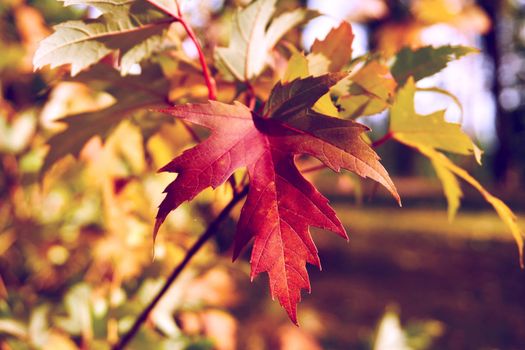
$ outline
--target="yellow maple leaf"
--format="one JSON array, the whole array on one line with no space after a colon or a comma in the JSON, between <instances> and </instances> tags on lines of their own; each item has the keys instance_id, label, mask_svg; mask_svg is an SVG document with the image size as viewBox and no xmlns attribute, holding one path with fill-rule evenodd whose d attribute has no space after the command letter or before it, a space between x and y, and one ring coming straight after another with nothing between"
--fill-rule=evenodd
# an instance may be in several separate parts
<instances>
[{"instance_id":1,"label":"yellow maple leaf","mask_svg":"<svg viewBox=\"0 0 525 350\"><path fill-rule=\"evenodd\" d=\"M521 268L525 268L523 259L524 247L524 239L523 233L518 224L516 216L508 206L501 200L490 193L473 177L466 171L453 163L450 159L440 152L428 147L418 144L405 141L404 144L415 148L421 153L430 159L435 166L437 172L441 172L441 176L445 175L443 183L448 196L450 195L451 200L457 200L458 205L461 192L457 183L457 177L461 178L478 190L487 202L492 205L498 215L511 232L518 247L519 255L519 260Z\"/></svg>"},{"instance_id":2,"label":"yellow maple leaf","mask_svg":"<svg viewBox=\"0 0 525 350\"><path fill-rule=\"evenodd\" d=\"M425 116L416 113L414 103L416 88L413 78L409 78L406 84L399 90L394 104L391 109L390 129L394 138L404 143L420 145L432 148L464 155L478 154L476 146L467 134L462 131L460 124L447 122L444 117L445 111L441 110Z\"/></svg>"}]
</instances>

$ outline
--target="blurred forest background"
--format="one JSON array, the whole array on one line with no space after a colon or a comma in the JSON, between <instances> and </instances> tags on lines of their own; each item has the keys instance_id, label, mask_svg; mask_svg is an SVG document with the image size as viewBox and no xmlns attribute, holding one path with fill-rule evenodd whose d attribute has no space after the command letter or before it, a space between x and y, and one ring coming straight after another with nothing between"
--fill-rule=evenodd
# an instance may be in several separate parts
<instances>
[{"instance_id":1,"label":"blurred forest background","mask_svg":"<svg viewBox=\"0 0 525 350\"><path fill-rule=\"evenodd\" d=\"M64 69L33 71L32 58L39 41L51 33L53 25L65 20L98 16L92 8L66 7L57 0L0 0L0 349L107 349L140 311L227 199L225 188L207 192L189 205L185 204L168 218L166 232L158 236L153 262L151 235L155 210L171 177L155 173L191 141L180 124L145 110L134 110L111 134L104 145L96 137L83 148L80 159L65 158L40 179L47 138L62 127L54 121L62 117L107 106L113 99L82 78L68 79ZM397 144L386 144L378 150L402 197L404 206L401 210L382 192L348 174L336 175L324 170L310 175L329 198L350 233L350 244L345 244L330 235L314 233L323 263L323 273L311 269L313 295L305 295L299 311L300 329L291 324L277 303L271 301L264 276L250 283L248 258L231 264L229 251L234 227L233 218L197 256L158 306L131 346L137 349L525 349L525 275L518 267L514 243L492 209L475 192L465 188L463 208L452 223L448 222L442 189L427 160ZM325 14L285 37L307 50L315 38L322 37L343 19L354 24L354 56L373 50L390 56L404 46L459 44L478 47L482 52L454 62L444 71L420 82L420 86L440 86L457 95L463 106L464 114L448 97L419 93L416 107L421 114L447 107L447 119L458 121L485 151L483 168L468 159L460 163L519 214L525 211L525 1L519 0L313 0L309 1L281 0L280 7L308 6ZM250 1L183 1L186 14L204 44L224 42L233 9ZM171 96L206 96L206 90L200 81L170 86ZM195 59L195 49L175 29L176 50ZM385 133L385 114L362 120L373 127L375 138Z\"/></svg>"}]
</instances>

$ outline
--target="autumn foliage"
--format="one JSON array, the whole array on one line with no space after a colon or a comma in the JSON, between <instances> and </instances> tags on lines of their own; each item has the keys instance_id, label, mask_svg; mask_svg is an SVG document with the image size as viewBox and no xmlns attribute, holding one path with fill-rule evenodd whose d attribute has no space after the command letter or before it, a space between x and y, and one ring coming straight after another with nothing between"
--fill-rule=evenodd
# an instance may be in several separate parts
<instances>
[{"instance_id":1,"label":"autumn foliage","mask_svg":"<svg viewBox=\"0 0 525 350\"><path fill-rule=\"evenodd\" d=\"M480 189L512 231L522 255L523 240L512 213L502 202L494 198L466 173L452 164L439 150L466 155L475 153L479 159L481 152L460 129L460 125L445 122L443 110L426 117L417 115L414 109L415 81L439 72L450 61L477 50L464 47L424 47L416 50L404 49L398 53L390 69L383 57L350 60L353 36L350 25L345 23L332 31L324 40L315 42L308 57L295 52L280 82L276 83L266 98L260 97L252 86L268 65L268 56L281 37L309 16L306 10L299 9L283 13L272 21L276 0L257 0L234 15L229 47L216 50L215 64L226 80L233 79L245 84L247 97L252 108L237 102L230 104L212 101L207 104L184 104L160 111L171 114L183 122L200 125L212 130L211 136L197 146L185 152L160 170L179 174L165 191L167 195L160 205L154 232L154 237L169 212L210 186L215 188L222 184L239 168L247 168L246 186L250 189L238 224L234 244L234 260L249 241L254 241L252 252L252 278L262 272L269 272L271 295L276 297L294 322L301 289L310 289L305 262L320 266L317 250L309 234L309 226L317 226L346 237L346 232L325 198L303 178L295 163L295 155L302 154L313 156L334 171L345 169L382 183L401 204L395 187L376 154L362 136L367 127L350 119L341 119L338 115L357 117L390 109L390 137L418 150L432 161L443 183L453 217L460 195L456 175ZM102 11L103 15L93 22L70 22L57 26L53 35L41 42L34 59L35 67L71 65L71 74L76 75L109 54L114 53L121 74L126 76L132 63L139 62L161 49L165 30L170 22L185 22L175 1L170 8L155 0L149 0L136 6L127 3L86 2ZM76 142L83 141L71 133L77 126L73 125L53 138ZM209 89L215 89L207 73L207 65L203 63L202 68ZM78 152L81 145L69 148L60 142L61 151ZM145 20L128 24L120 18L130 19L132 15ZM48 163L57 158L52 147L46 159ZM83 127L80 131L85 139L95 136ZM86 123L79 117L70 117L67 123ZM352 93L353 88L363 90L361 94ZM332 95L342 102L334 105ZM89 56L83 52L97 52ZM108 129L94 126L104 132Z\"/></svg>"},{"instance_id":2,"label":"autumn foliage","mask_svg":"<svg viewBox=\"0 0 525 350\"><path fill-rule=\"evenodd\" d=\"M428 116L416 113L415 97L421 90L417 82L439 72L450 62L477 53L477 49L461 46L413 46L394 50L388 48L357 57L352 51L354 36L351 24L344 21L306 51L297 45L298 28L319 14L303 8L281 9L276 0L256 0L232 13L228 41L208 42L201 32L195 33L177 1L151 0L66 0L63 5L84 5L96 8L100 15L94 18L66 21L55 26L52 33L40 42L33 58L34 69L56 69L58 80L86 85L92 91L111 96L110 101L93 98L93 106L58 120L66 127L56 129L45 141L46 151L38 178L43 185L47 175L68 155L85 159L93 156L93 137L105 142L134 113L143 113L132 118L147 140L164 126L173 123L180 126L179 132L189 133L191 140L179 147L174 158L167 154L152 155L155 164L161 160L166 164L158 171L169 173L170 178L159 206L154 225L150 225L153 240L170 232L163 224L171 213L209 188L226 193L221 206L232 204L224 216L232 215L234 204L244 199L232 238L233 260L238 259L251 242L251 279L262 273L268 273L271 296L277 299L293 322L297 324L297 307L303 290L311 291L306 263L321 267L318 251L310 232L310 227L321 228L348 239L347 232L328 200L306 177L311 170L329 168L335 172L348 171L378 183L392 195L392 206L401 205L402 199L375 149L388 141L401 143L427 158L441 181L448 206L449 220L454 218L463 195L458 178L472 186L491 204L516 241L521 262L523 258L523 235L510 208L484 188L482 184L452 160L448 154L472 157L481 165L482 152L458 124L445 120L445 110L437 110ZM371 140L365 118L379 113L388 115L388 129L383 137ZM124 176L103 191L118 191L132 181L132 177ZM437 88L426 88L424 92L449 96L454 103L458 100L448 92ZM196 49L192 57L183 48L184 38ZM147 257L150 253L149 247L143 247Z\"/></svg>"}]
</instances>

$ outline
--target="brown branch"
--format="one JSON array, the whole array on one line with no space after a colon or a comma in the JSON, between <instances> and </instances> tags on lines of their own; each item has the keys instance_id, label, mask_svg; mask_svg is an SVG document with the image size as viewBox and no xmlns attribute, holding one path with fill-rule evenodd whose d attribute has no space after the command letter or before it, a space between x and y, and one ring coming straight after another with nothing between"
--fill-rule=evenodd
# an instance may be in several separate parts
<instances>
[{"instance_id":1,"label":"brown branch","mask_svg":"<svg viewBox=\"0 0 525 350\"><path fill-rule=\"evenodd\" d=\"M241 192L234 194L234 196L215 219L214 221L210 223L205 231L187 252L184 258L174 269L160 290L152 300L136 319L132 327L121 337L119 341L112 349L115 350L122 350L134 337L138 332L143 323L146 321L150 313L165 294L179 275L187 265L193 257L200 249L216 232L222 222L227 218L231 211L238 202L245 197L248 191L248 186L245 186Z\"/></svg>"},{"instance_id":2,"label":"brown branch","mask_svg":"<svg viewBox=\"0 0 525 350\"><path fill-rule=\"evenodd\" d=\"M193 257L200 249L216 232L218 228L238 202L245 197L248 191L248 186L246 186L240 191L237 190L235 179L233 175L229 178L233 191L233 198L220 213L213 222L210 223L205 231L187 252L183 260L174 269L165 282L162 288L140 314L136 319L132 326L120 339L118 343L113 346L112 350L122 350L135 337L143 323L147 320L149 315ZM167 14L182 25L191 41L193 42L197 50L200 64L202 69L203 75L208 91L208 98L211 100L217 100L216 83L207 65L203 51L193 31L186 21L183 17L178 1L174 0L177 12L153 0L145 0ZM200 141L198 136L189 125L183 122L184 126L196 142Z\"/></svg>"}]
</instances>

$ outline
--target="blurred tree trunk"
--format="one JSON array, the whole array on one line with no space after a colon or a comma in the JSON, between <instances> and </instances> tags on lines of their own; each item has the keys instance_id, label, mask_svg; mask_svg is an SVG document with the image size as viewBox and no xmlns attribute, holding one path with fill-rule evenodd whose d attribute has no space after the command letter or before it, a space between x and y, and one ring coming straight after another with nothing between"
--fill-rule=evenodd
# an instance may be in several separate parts
<instances>
[{"instance_id":1,"label":"blurred tree trunk","mask_svg":"<svg viewBox=\"0 0 525 350\"><path fill-rule=\"evenodd\" d=\"M494 67L494 72L492 84L492 91L495 97L496 105L496 127L498 143L493 164L493 174L496 180L500 184L506 184L511 163L511 151L510 142L512 131L510 119L511 115L502 106L499 98L502 88L499 78L499 71L501 64L502 53L500 49L498 34L498 30L500 22L503 3L506 0L478 0L479 5L484 8L491 20L492 24L491 29L484 37L486 45L486 51L493 63Z\"/></svg>"}]
</instances>

